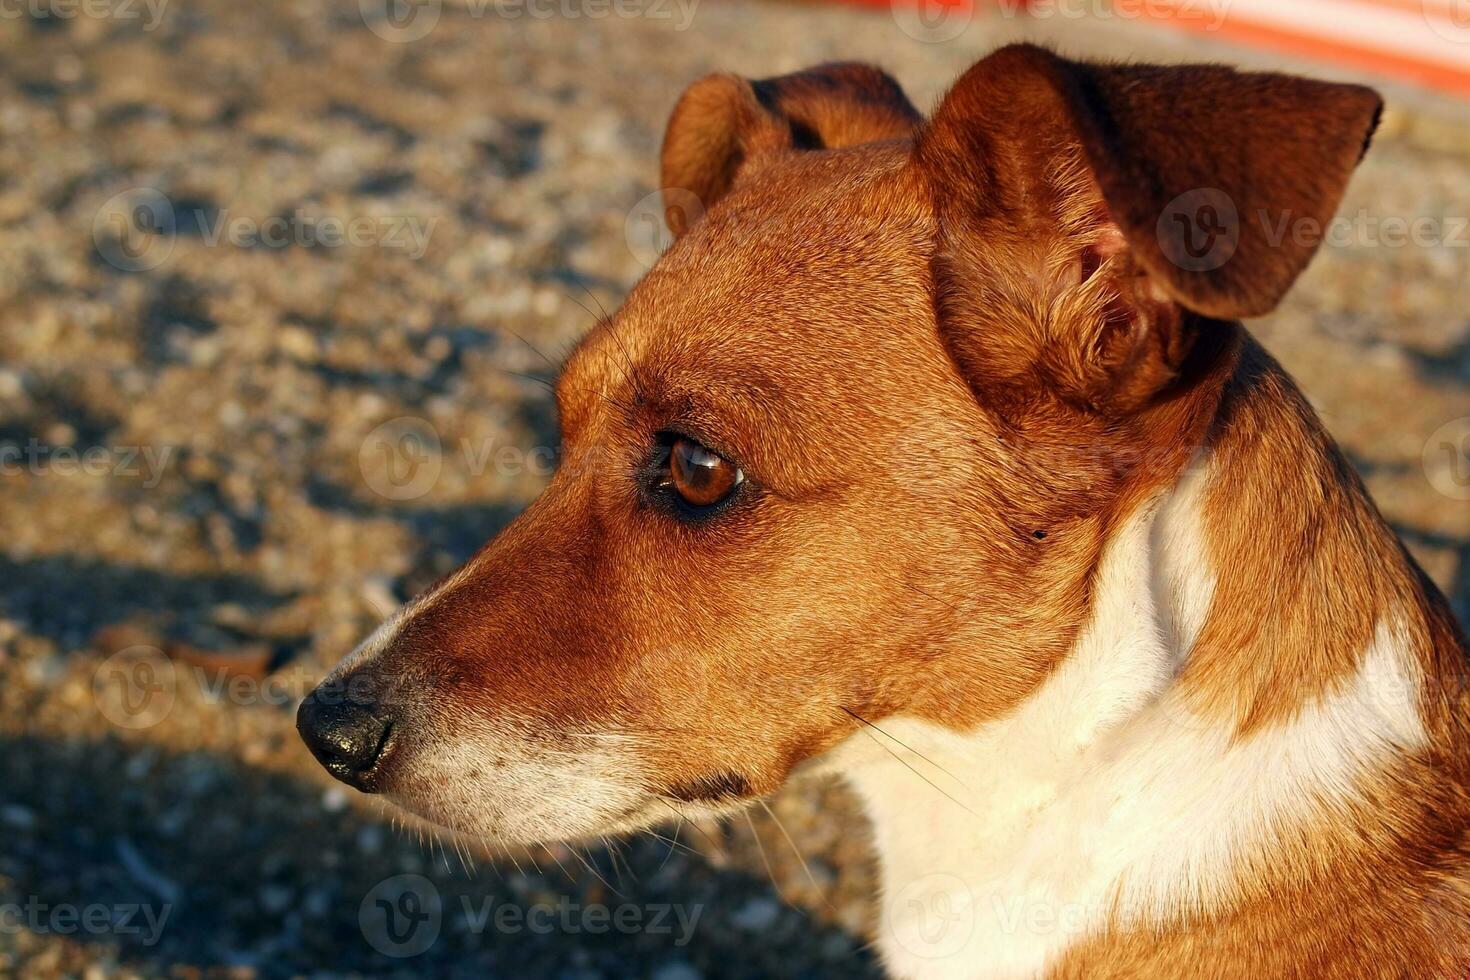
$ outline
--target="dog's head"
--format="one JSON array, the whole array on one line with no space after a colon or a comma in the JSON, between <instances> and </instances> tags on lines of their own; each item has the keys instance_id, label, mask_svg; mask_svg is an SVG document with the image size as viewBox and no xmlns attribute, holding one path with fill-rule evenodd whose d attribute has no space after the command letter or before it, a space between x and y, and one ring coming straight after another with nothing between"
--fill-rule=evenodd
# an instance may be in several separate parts
<instances>
[{"instance_id":1,"label":"dog's head","mask_svg":"<svg viewBox=\"0 0 1470 980\"><path fill-rule=\"evenodd\" d=\"M541 497L462 568L385 623L303 706L299 722L308 743L334 774L450 826L532 842L638 826L690 808L719 808L775 789L798 764L823 754L867 721L903 713L962 729L1003 713L1029 695L1063 657L1088 609L1088 574L1119 515L1176 476L1207 427L1239 341L1235 319L1270 310L1310 258L1314 242L1274 233L1286 222L1329 220L1376 121L1380 100L1367 89L1217 67L1086 66L1025 45L996 52L965 73L926 122L887 75L860 65L836 65L758 83L720 74L693 84L674 110L663 149L663 184L675 242L615 315L592 331L569 359L556 390L565 448L560 469Z\"/></svg>"}]
</instances>

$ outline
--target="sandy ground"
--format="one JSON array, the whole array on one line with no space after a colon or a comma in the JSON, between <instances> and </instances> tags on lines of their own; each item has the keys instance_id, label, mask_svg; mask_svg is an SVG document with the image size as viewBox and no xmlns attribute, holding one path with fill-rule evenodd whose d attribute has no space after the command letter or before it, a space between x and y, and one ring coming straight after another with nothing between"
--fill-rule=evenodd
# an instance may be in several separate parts
<instances>
[{"instance_id":1,"label":"sandy ground","mask_svg":"<svg viewBox=\"0 0 1470 980\"><path fill-rule=\"evenodd\" d=\"M876 974L867 943L873 874L863 823L839 788L788 790L748 823L680 829L677 846L650 838L574 853L564 848L498 858L424 839L324 777L295 739L295 701L389 609L462 560L535 494L555 431L538 348L554 359L639 276L652 246L645 220L663 119L682 85L713 68L765 75L840 56L875 60L895 71L922 105L996 40L1029 31L1077 51L1232 57L1120 22L983 18L941 44L882 10L636 0L616 9L578 1L551 18L448 4L434 24L363 19L374 3L101 0L88 17L63 4L55 16L0 19L0 290L9 321L0 339L0 717L0 976L441 975L572 978L857 977ZM1449 424L1470 414L1470 138L1453 107L1409 97L1393 111L1342 212L1351 220L1278 313L1254 328L1303 383L1406 541L1465 616L1470 606L1470 494L1456 460L1436 450ZM435 477L422 484L386 468L380 436L400 436L405 416L427 420L440 441ZM438 933L422 952L383 916L417 911ZM1397 243L1385 220L1423 220L1418 242ZM166 648L174 659L138 658L137 645Z\"/></svg>"}]
</instances>

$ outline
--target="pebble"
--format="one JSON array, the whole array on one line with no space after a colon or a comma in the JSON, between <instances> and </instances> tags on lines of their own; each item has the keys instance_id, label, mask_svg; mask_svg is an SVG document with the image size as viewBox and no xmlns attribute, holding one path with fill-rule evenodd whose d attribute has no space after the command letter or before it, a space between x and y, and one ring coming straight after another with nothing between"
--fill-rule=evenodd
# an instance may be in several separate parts
<instances>
[{"instance_id":1,"label":"pebble","mask_svg":"<svg viewBox=\"0 0 1470 980\"><path fill-rule=\"evenodd\" d=\"M291 906L295 893L291 888L281 885L272 884L259 889L258 898L261 908L269 915L278 916Z\"/></svg>"},{"instance_id":2,"label":"pebble","mask_svg":"<svg viewBox=\"0 0 1470 980\"><path fill-rule=\"evenodd\" d=\"M680 961L662 965L654 970L651 980L703 980L703 974L690 964Z\"/></svg>"},{"instance_id":3,"label":"pebble","mask_svg":"<svg viewBox=\"0 0 1470 980\"><path fill-rule=\"evenodd\" d=\"M339 787L333 786L323 791L321 799L321 804L324 810L329 813L339 813L347 808L349 801L347 793Z\"/></svg>"},{"instance_id":4,"label":"pebble","mask_svg":"<svg viewBox=\"0 0 1470 980\"><path fill-rule=\"evenodd\" d=\"M64 423L56 423L47 428L44 434L46 442L51 446L60 447L73 446L78 436L77 430L71 425Z\"/></svg>"},{"instance_id":5,"label":"pebble","mask_svg":"<svg viewBox=\"0 0 1470 980\"><path fill-rule=\"evenodd\" d=\"M140 732L112 729L91 700L96 659L72 649L107 624L137 620L162 639L221 628L261 639L283 619L309 637L310 670L324 670L401 602L413 568L437 574L448 542L482 534L487 515L522 505L522 490L447 471L431 499L385 501L365 485L358 451L374 426L402 415L430 419L451 448L463 437L517 438L551 406L540 386L488 379L547 368L510 330L559 360L589 324L581 279L610 311L643 269L624 235L629 210L654 188L662 123L681 86L705 71L728 67L759 76L839 57L885 62L926 106L977 54L974 44L910 44L885 16L798 4L710 3L680 35L658 19L447 18L428 42L393 46L320 2L189 0L153 35L100 18L75 18L58 31L0 30L0 64L65 85L60 96L18 90L0 106L0 130L19 167L0 193L0 216L14 217L10 248L0 248L0 288L19 318L0 359L0 400L9 430L60 445L96 442L178 447L155 488L124 480L6 479L0 530L10 574L0 590L0 725L21 750L0 757L0 877L57 894L102 895L110 885L188 894L157 947L39 935L0 937L0 975L33 978L129 976L227 976L501 976L701 980L700 963L715 974L874 977L873 956L853 956L871 922L871 873L851 832L861 819L843 803L782 814L819 880L815 890L792 861L777 864L780 888L816 910L810 928L776 899L743 883L767 874L750 841L724 849L724 830L683 828L686 851L628 843L635 901L707 902L692 949L658 936L445 936L421 958L389 962L362 941L358 905L375 882L416 869L434 880L451 915L465 889L521 902L580 891L546 863L521 877L503 860L468 885L435 844L432 858L348 788L329 783L296 737L289 711L242 711L184 688L167 719ZM1324 409L1335 434L1360 458L1408 460L1404 478L1383 477L1386 510L1399 523L1465 539L1458 502L1439 499L1418 472L1420 445L1436 424L1463 412L1470 390L1467 249L1326 248L1285 308L1258 330ZM245 248L181 233L161 266L133 274L106 267L92 247L92 222L115 193L160 185L175 202L204 201L224 216L402 214L436 222L424 258L382 248ZM1464 215L1470 207L1470 128L1399 108L1355 179L1342 213ZM478 144L518 121L547 127L525 173L494 177ZM364 174L413 174L391 200L358 195ZM831 866L841 873L837 915L818 911ZM1454 546L1430 572L1444 582L1464 581ZM564 849L556 855L580 884L591 878ZM1079 53L1113 43L1078 29Z\"/></svg>"},{"instance_id":6,"label":"pebble","mask_svg":"<svg viewBox=\"0 0 1470 980\"><path fill-rule=\"evenodd\" d=\"M25 389L22 376L19 372L8 369L0 369L0 397L7 398L16 398L23 394Z\"/></svg>"},{"instance_id":7,"label":"pebble","mask_svg":"<svg viewBox=\"0 0 1470 980\"><path fill-rule=\"evenodd\" d=\"M358 850L365 854L374 855L381 851L386 838L386 834L381 826L374 824L364 825L358 832L356 842Z\"/></svg>"},{"instance_id":8,"label":"pebble","mask_svg":"<svg viewBox=\"0 0 1470 980\"><path fill-rule=\"evenodd\" d=\"M332 900L330 894L323 888L312 888L306 894L301 903L301 907L308 918L315 919L325 919L332 911Z\"/></svg>"},{"instance_id":9,"label":"pebble","mask_svg":"<svg viewBox=\"0 0 1470 980\"><path fill-rule=\"evenodd\" d=\"M129 780L137 781L145 778L152 773L155 756L152 752L137 752L130 756L124 766L124 772Z\"/></svg>"},{"instance_id":10,"label":"pebble","mask_svg":"<svg viewBox=\"0 0 1470 980\"><path fill-rule=\"evenodd\" d=\"M17 804L8 804L0 807L0 820L12 827L23 829L29 829L35 826L37 821L34 812L28 808Z\"/></svg>"},{"instance_id":11,"label":"pebble","mask_svg":"<svg viewBox=\"0 0 1470 980\"><path fill-rule=\"evenodd\" d=\"M298 326L288 326L280 329L276 339L278 348L283 352L305 363L313 363L320 357L317 339L312 333Z\"/></svg>"},{"instance_id":12,"label":"pebble","mask_svg":"<svg viewBox=\"0 0 1470 980\"><path fill-rule=\"evenodd\" d=\"M761 932L772 926L780 916L780 906L773 900L765 898L752 898L743 904L733 915L731 921L739 928L753 932Z\"/></svg>"}]
</instances>

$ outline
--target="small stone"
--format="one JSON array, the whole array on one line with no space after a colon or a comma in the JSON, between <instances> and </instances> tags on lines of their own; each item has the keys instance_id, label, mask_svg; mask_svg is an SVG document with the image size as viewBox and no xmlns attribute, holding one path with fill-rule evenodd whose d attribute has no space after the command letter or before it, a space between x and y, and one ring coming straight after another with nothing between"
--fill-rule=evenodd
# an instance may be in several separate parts
<instances>
[{"instance_id":1,"label":"small stone","mask_svg":"<svg viewBox=\"0 0 1470 980\"><path fill-rule=\"evenodd\" d=\"M277 347L284 353L304 363L314 363L319 357L317 339L310 331L298 326L286 326L279 331L276 339Z\"/></svg>"},{"instance_id":2,"label":"small stone","mask_svg":"<svg viewBox=\"0 0 1470 980\"><path fill-rule=\"evenodd\" d=\"M307 917L313 919L326 919L332 911L332 903L330 895L324 889L311 889L305 896L301 904Z\"/></svg>"},{"instance_id":3,"label":"small stone","mask_svg":"<svg viewBox=\"0 0 1470 980\"><path fill-rule=\"evenodd\" d=\"M652 972L652 980L703 980L703 976L697 969L685 962L672 962L659 967Z\"/></svg>"},{"instance_id":4,"label":"small stone","mask_svg":"<svg viewBox=\"0 0 1470 980\"><path fill-rule=\"evenodd\" d=\"M424 346L424 354L426 358L435 363L441 362L453 352L453 346L447 337L437 335L428 339Z\"/></svg>"},{"instance_id":5,"label":"small stone","mask_svg":"<svg viewBox=\"0 0 1470 980\"><path fill-rule=\"evenodd\" d=\"M15 398L24 393L24 386L22 378L18 372L11 370L0 370L0 397L7 398Z\"/></svg>"},{"instance_id":6,"label":"small stone","mask_svg":"<svg viewBox=\"0 0 1470 980\"><path fill-rule=\"evenodd\" d=\"M269 915L279 915L290 907L294 898L294 893L292 889L286 886L272 883L261 888L259 892L259 903L262 909Z\"/></svg>"},{"instance_id":7,"label":"small stone","mask_svg":"<svg viewBox=\"0 0 1470 980\"><path fill-rule=\"evenodd\" d=\"M360 829L356 838L356 843L359 850L366 854L376 854L381 851L385 837L383 830L380 826L368 825Z\"/></svg>"},{"instance_id":8,"label":"small stone","mask_svg":"<svg viewBox=\"0 0 1470 980\"><path fill-rule=\"evenodd\" d=\"M767 898L753 898L744 903L734 914L731 920L736 927L750 932L761 932L772 926L780 915L780 906L774 901Z\"/></svg>"},{"instance_id":9,"label":"small stone","mask_svg":"<svg viewBox=\"0 0 1470 980\"><path fill-rule=\"evenodd\" d=\"M144 752L129 756L124 766L124 773L131 780L136 781L147 777L152 771L154 759L151 753Z\"/></svg>"},{"instance_id":10,"label":"small stone","mask_svg":"<svg viewBox=\"0 0 1470 980\"><path fill-rule=\"evenodd\" d=\"M46 442L53 446L70 446L74 444L78 436L76 429L67 423L56 423L47 428L45 432Z\"/></svg>"},{"instance_id":11,"label":"small stone","mask_svg":"<svg viewBox=\"0 0 1470 980\"><path fill-rule=\"evenodd\" d=\"M8 825L22 829L28 829L34 827L36 823L36 817L33 811L23 806L16 804L11 804L0 807L0 820Z\"/></svg>"},{"instance_id":12,"label":"small stone","mask_svg":"<svg viewBox=\"0 0 1470 980\"><path fill-rule=\"evenodd\" d=\"M348 798L346 792L338 787L327 788L323 793L321 803L323 809L330 813L337 813L345 810L348 805Z\"/></svg>"}]
</instances>

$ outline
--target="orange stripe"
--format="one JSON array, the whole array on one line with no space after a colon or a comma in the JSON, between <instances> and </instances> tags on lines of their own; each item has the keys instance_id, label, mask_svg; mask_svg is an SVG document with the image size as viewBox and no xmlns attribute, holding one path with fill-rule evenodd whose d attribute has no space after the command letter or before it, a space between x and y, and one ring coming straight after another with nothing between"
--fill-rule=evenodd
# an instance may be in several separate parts
<instances>
[{"instance_id":1,"label":"orange stripe","mask_svg":"<svg viewBox=\"0 0 1470 980\"><path fill-rule=\"evenodd\" d=\"M1470 68L1429 61L1342 41L1305 35L1228 15L1224 22L1214 27L1202 18L1181 17L1159 12L1152 3L1135 4L1141 16L1155 22L1233 40L1243 44L1326 62L1333 62L1371 73L1399 79L1453 95L1470 97ZM1000 5L993 0L871 0L840 0L846 3L868 6L891 7L894 2L926 3L962 9ZM1390 9L1424 12L1421 4L1429 0L1343 0ZM999 0L1022 9L1027 0Z\"/></svg>"},{"instance_id":2,"label":"orange stripe","mask_svg":"<svg viewBox=\"0 0 1470 980\"><path fill-rule=\"evenodd\" d=\"M1436 13L1448 20L1455 0L1384 0L1344 0L1362 5L1411 13L1416 16L1428 17Z\"/></svg>"},{"instance_id":3,"label":"orange stripe","mask_svg":"<svg viewBox=\"0 0 1470 980\"><path fill-rule=\"evenodd\" d=\"M1140 7L1156 22L1228 38L1250 45L1324 61L1335 62L1366 71L1402 79L1454 95L1470 96L1470 69L1426 61L1345 42L1303 35L1230 16L1212 32L1204 21L1151 14L1146 4Z\"/></svg>"}]
</instances>

